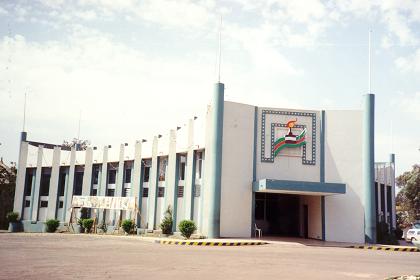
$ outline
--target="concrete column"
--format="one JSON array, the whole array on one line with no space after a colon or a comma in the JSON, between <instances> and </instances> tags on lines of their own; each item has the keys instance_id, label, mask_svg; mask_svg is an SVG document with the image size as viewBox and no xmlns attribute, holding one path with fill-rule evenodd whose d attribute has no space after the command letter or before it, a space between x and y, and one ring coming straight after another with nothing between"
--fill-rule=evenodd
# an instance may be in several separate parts
<instances>
[{"instance_id":1,"label":"concrete column","mask_svg":"<svg viewBox=\"0 0 420 280\"><path fill-rule=\"evenodd\" d=\"M142 151L142 145L141 141L137 141L135 145L134 166L132 173L131 188L131 195L135 197L136 197L137 207L138 211L139 211L136 216L136 222L137 228L140 228L141 224L141 212L140 214L142 203L142 159L141 155Z\"/></svg>"},{"instance_id":2,"label":"concrete column","mask_svg":"<svg viewBox=\"0 0 420 280\"><path fill-rule=\"evenodd\" d=\"M82 193L83 196L90 196L91 192L92 182L92 178L93 158L93 149L89 146L85 152L85 165L83 178Z\"/></svg>"},{"instance_id":3,"label":"concrete column","mask_svg":"<svg viewBox=\"0 0 420 280\"><path fill-rule=\"evenodd\" d=\"M63 207L63 218L64 222L70 222L71 209L73 192L74 184L75 171L76 151L74 147L71 148L70 159L70 164L69 171L67 176L68 178L66 181L64 196Z\"/></svg>"},{"instance_id":4,"label":"concrete column","mask_svg":"<svg viewBox=\"0 0 420 280\"><path fill-rule=\"evenodd\" d=\"M105 146L103 152L102 170L101 171L100 183L98 187L98 196L104 196L106 195L107 181L108 160L108 151L109 147L107 146Z\"/></svg>"},{"instance_id":5,"label":"concrete column","mask_svg":"<svg viewBox=\"0 0 420 280\"><path fill-rule=\"evenodd\" d=\"M391 216L391 224L392 228L396 229L396 214L395 187L395 154L391 153L393 154L390 154L390 160L391 174L391 194L392 210L390 214Z\"/></svg>"},{"instance_id":6,"label":"concrete column","mask_svg":"<svg viewBox=\"0 0 420 280\"><path fill-rule=\"evenodd\" d=\"M325 183L325 137L326 121L325 110L321 111L321 124L320 145L320 181L321 183ZM321 218L322 236L322 240L325 241L326 239L326 218L325 213L326 215L325 206L325 196L321 196Z\"/></svg>"},{"instance_id":7,"label":"concrete column","mask_svg":"<svg viewBox=\"0 0 420 280\"><path fill-rule=\"evenodd\" d=\"M42 169L43 151L43 147L41 144L39 147L38 145L37 164L35 182L35 187L32 193L31 193L33 204L33 206L31 210L31 217L33 222L36 222L38 218L39 202L40 198L39 193L40 195L40 184L42 173Z\"/></svg>"},{"instance_id":8,"label":"concrete column","mask_svg":"<svg viewBox=\"0 0 420 280\"><path fill-rule=\"evenodd\" d=\"M152 164L150 172L149 181L148 214L148 230L153 230L155 226L156 207L157 203L157 190L158 186L159 168L158 145L158 137L155 136L153 140L152 153Z\"/></svg>"},{"instance_id":9,"label":"concrete column","mask_svg":"<svg viewBox=\"0 0 420 280\"><path fill-rule=\"evenodd\" d=\"M25 140L21 140L20 144L19 155L18 167L16 181L16 185L14 199L14 206L13 211L18 212L21 217L23 216L23 212L25 191L25 183L27 163L28 149L28 142L24 141L26 140L26 133L22 131L21 139L25 139Z\"/></svg>"},{"instance_id":10,"label":"concrete column","mask_svg":"<svg viewBox=\"0 0 420 280\"><path fill-rule=\"evenodd\" d=\"M58 188L60 169L60 159L61 149L59 146L55 146L53 151L53 155L52 166L50 181L49 194L48 203L47 216L47 220L50 219L54 219L56 218L57 206L58 192Z\"/></svg>"},{"instance_id":11,"label":"concrete column","mask_svg":"<svg viewBox=\"0 0 420 280\"><path fill-rule=\"evenodd\" d=\"M374 156L374 132L375 100L374 94L368 94L364 96L364 107L363 130L363 183L364 193L365 225L365 242L371 244L376 243L376 225L375 202L375 193L374 189L375 185L374 166L375 159Z\"/></svg>"},{"instance_id":12,"label":"concrete column","mask_svg":"<svg viewBox=\"0 0 420 280\"><path fill-rule=\"evenodd\" d=\"M186 173L184 191L184 199L185 219L193 220L194 202L194 195L193 191L195 186L195 177L196 169L195 171L196 166L194 149L194 120L190 118L188 125L188 145L187 160Z\"/></svg>"},{"instance_id":13,"label":"concrete column","mask_svg":"<svg viewBox=\"0 0 420 280\"><path fill-rule=\"evenodd\" d=\"M169 146L167 178L165 200L165 208L164 206L165 211L170 204L173 212L173 225L172 230L175 231L177 222L177 197L179 169L179 158L176 152L176 131L171 129L170 134Z\"/></svg>"},{"instance_id":14,"label":"concrete column","mask_svg":"<svg viewBox=\"0 0 420 280\"><path fill-rule=\"evenodd\" d=\"M220 236L220 213L221 191L222 150L223 132L224 97L224 84L216 82L211 111L211 124L209 134L209 144L206 148L206 164L208 168L208 178L205 178L206 198L204 199L208 201L207 237L211 238L216 238Z\"/></svg>"},{"instance_id":15,"label":"concrete column","mask_svg":"<svg viewBox=\"0 0 420 280\"><path fill-rule=\"evenodd\" d=\"M388 211L387 200L387 191L388 179L387 164L385 163L383 167L384 173L384 187L382 191L384 192L384 208L383 212L384 216L383 216L385 224L386 223L388 223L387 218Z\"/></svg>"},{"instance_id":16,"label":"concrete column","mask_svg":"<svg viewBox=\"0 0 420 280\"><path fill-rule=\"evenodd\" d=\"M123 144L120 145L119 164L117 174L116 187L115 197L122 197L124 176L124 159L125 145Z\"/></svg>"}]
</instances>

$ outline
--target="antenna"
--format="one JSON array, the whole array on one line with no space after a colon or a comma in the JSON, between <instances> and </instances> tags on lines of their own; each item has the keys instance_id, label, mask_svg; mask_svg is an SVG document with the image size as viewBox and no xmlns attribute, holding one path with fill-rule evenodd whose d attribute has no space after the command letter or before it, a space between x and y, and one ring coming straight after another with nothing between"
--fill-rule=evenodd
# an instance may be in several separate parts
<instances>
[{"instance_id":1,"label":"antenna","mask_svg":"<svg viewBox=\"0 0 420 280\"><path fill-rule=\"evenodd\" d=\"M220 83L221 78L221 45L222 29L222 14L220 17L219 35L218 59L218 83Z\"/></svg>"},{"instance_id":2,"label":"antenna","mask_svg":"<svg viewBox=\"0 0 420 280\"><path fill-rule=\"evenodd\" d=\"M24 103L23 118L23 127L22 131L25 132L26 120L26 109L27 97L27 93L25 90L24 99Z\"/></svg>"},{"instance_id":3,"label":"antenna","mask_svg":"<svg viewBox=\"0 0 420 280\"><path fill-rule=\"evenodd\" d=\"M78 128L77 139L79 142L80 138L80 133L81 119L82 110L80 110L79 113L79 117Z\"/></svg>"},{"instance_id":4,"label":"antenna","mask_svg":"<svg viewBox=\"0 0 420 280\"><path fill-rule=\"evenodd\" d=\"M372 63L372 55L371 51L372 47L371 41L372 37L372 30L369 30L368 48L368 84L369 92L367 93L372 93L371 89L372 83L371 85L371 81Z\"/></svg>"}]
</instances>

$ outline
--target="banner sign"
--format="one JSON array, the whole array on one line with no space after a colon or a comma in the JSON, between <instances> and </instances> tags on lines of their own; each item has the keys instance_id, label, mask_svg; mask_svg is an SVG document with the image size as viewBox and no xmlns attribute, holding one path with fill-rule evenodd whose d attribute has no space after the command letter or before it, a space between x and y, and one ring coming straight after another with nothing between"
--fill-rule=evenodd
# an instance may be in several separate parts
<instances>
[{"instance_id":1,"label":"banner sign","mask_svg":"<svg viewBox=\"0 0 420 280\"><path fill-rule=\"evenodd\" d=\"M116 197L94 196L73 196L72 203L72 208L93 208L104 209L125 210L135 210L136 206L135 197Z\"/></svg>"}]
</instances>

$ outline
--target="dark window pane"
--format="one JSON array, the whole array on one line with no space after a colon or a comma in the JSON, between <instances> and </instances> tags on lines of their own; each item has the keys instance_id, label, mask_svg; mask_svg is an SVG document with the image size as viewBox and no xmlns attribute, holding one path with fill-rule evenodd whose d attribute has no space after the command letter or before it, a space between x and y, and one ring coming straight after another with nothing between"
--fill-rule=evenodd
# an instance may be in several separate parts
<instances>
[{"instance_id":1,"label":"dark window pane","mask_svg":"<svg viewBox=\"0 0 420 280\"><path fill-rule=\"evenodd\" d=\"M47 208L48 206L48 201L41 201L40 203L40 207L43 208Z\"/></svg>"},{"instance_id":2,"label":"dark window pane","mask_svg":"<svg viewBox=\"0 0 420 280\"><path fill-rule=\"evenodd\" d=\"M92 189L92 196L97 196L97 189Z\"/></svg>"},{"instance_id":3,"label":"dark window pane","mask_svg":"<svg viewBox=\"0 0 420 280\"><path fill-rule=\"evenodd\" d=\"M57 208L61 208L59 209L63 208L63 201L59 201L59 207Z\"/></svg>"},{"instance_id":4,"label":"dark window pane","mask_svg":"<svg viewBox=\"0 0 420 280\"><path fill-rule=\"evenodd\" d=\"M181 162L180 167L180 180L185 180L185 174L186 164L185 162Z\"/></svg>"},{"instance_id":5,"label":"dark window pane","mask_svg":"<svg viewBox=\"0 0 420 280\"><path fill-rule=\"evenodd\" d=\"M40 196L48 196L49 194L49 190L51 174L49 173L44 173L44 171L41 175L40 190ZM45 172L48 172L46 169Z\"/></svg>"},{"instance_id":6,"label":"dark window pane","mask_svg":"<svg viewBox=\"0 0 420 280\"><path fill-rule=\"evenodd\" d=\"M77 172L75 173L74 186L74 190L73 194L76 195L81 195L82 193L83 177L84 173L82 172Z\"/></svg>"},{"instance_id":7,"label":"dark window pane","mask_svg":"<svg viewBox=\"0 0 420 280\"><path fill-rule=\"evenodd\" d=\"M64 196L65 190L66 173L60 173L59 176L59 181L58 190L59 196Z\"/></svg>"},{"instance_id":8,"label":"dark window pane","mask_svg":"<svg viewBox=\"0 0 420 280\"><path fill-rule=\"evenodd\" d=\"M116 170L109 170L108 173L108 184L115 184L116 180Z\"/></svg>"},{"instance_id":9,"label":"dark window pane","mask_svg":"<svg viewBox=\"0 0 420 280\"><path fill-rule=\"evenodd\" d=\"M158 187L158 197L164 197L165 189L164 187Z\"/></svg>"},{"instance_id":10,"label":"dark window pane","mask_svg":"<svg viewBox=\"0 0 420 280\"><path fill-rule=\"evenodd\" d=\"M150 172L150 167L146 166L144 169L144 180L142 181L146 182L149 182Z\"/></svg>"},{"instance_id":11,"label":"dark window pane","mask_svg":"<svg viewBox=\"0 0 420 280\"><path fill-rule=\"evenodd\" d=\"M107 196L113 197L115 194L115 190L113 189L108 189L107 192Z\"/></svg>"},{"instance_id":12,"label":"dark window pane","mask_svg":"<svg viewBox=\"0 0 420 280\"><path fill-rule=\"evenodd\" d=\"M25 207L30 207L30 200L25 200Z\"/></svg>"},{"instance_id":13,"label":"dark window pane","mask_svg":"<svg viewBox=\"0 0 420 280\"><path fill-rule=\"evenodd\" d=\"M149 189L147 188L143 188L142 198L143 197L148 197L148 193Z\"/></svg>"},{"instance_id":14,"label":"dark window pane","mask_svg":"<svg viewBox=\"0 0 420 280\"><path fill-rule=\"evenodd\" d=\"M33 181L33 175L34 169L26 169L25 184L25 196L30 196L31 194L32 185Z\"/></svg>"},{"instance_id":15,"label":"dark window pane","mask_svg":"<svg viewBox=\"0 0 420 280\"><path fill-rule=\"evenodd\" d=\"M131 183L131 169L126 169L125 172L125 183Z\"/></svg>"},{"instance_id":16,"label":"dark window pane","mask_svg":"<svg viewBox=\"0 0 420 280\"><path fill-rule=\"evenodd\" d=\"M96 184L94 185L98 184L99 180L99 169L95 169L93 172L93 184Z\"/></svg>"}]
</instances>

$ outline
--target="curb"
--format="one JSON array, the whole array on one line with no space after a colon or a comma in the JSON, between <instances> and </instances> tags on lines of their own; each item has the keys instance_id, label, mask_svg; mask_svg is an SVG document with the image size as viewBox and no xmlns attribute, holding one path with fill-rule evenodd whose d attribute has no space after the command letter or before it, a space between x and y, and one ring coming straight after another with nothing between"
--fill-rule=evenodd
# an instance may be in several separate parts
<instances>
[{"instance_id":1,"label":"curb","mask_svg":"<svg viewBox=\"0 0 420 280\"><path fill-rule=\"evenodd\" d=\"M414 248L409 248L393 247L375 246L350 246L346 248L350 248L357 249L376 250L389 251L410 252L420 252L420 249Z\"/></svg>"},{"instance_id":2,"label":"curb","mask_svg":"<svg viewBox=\"0 0 420 280\"><path fill-rule=\"evenodd\" d=\"M159 244L172 245L196 246L241 246L260 245L264 245L269 243L267 242L212 242L198 241L200 242L194 241L179 241L159 240L155 240L155 243Z\"/></svg>"}]
</instances>

